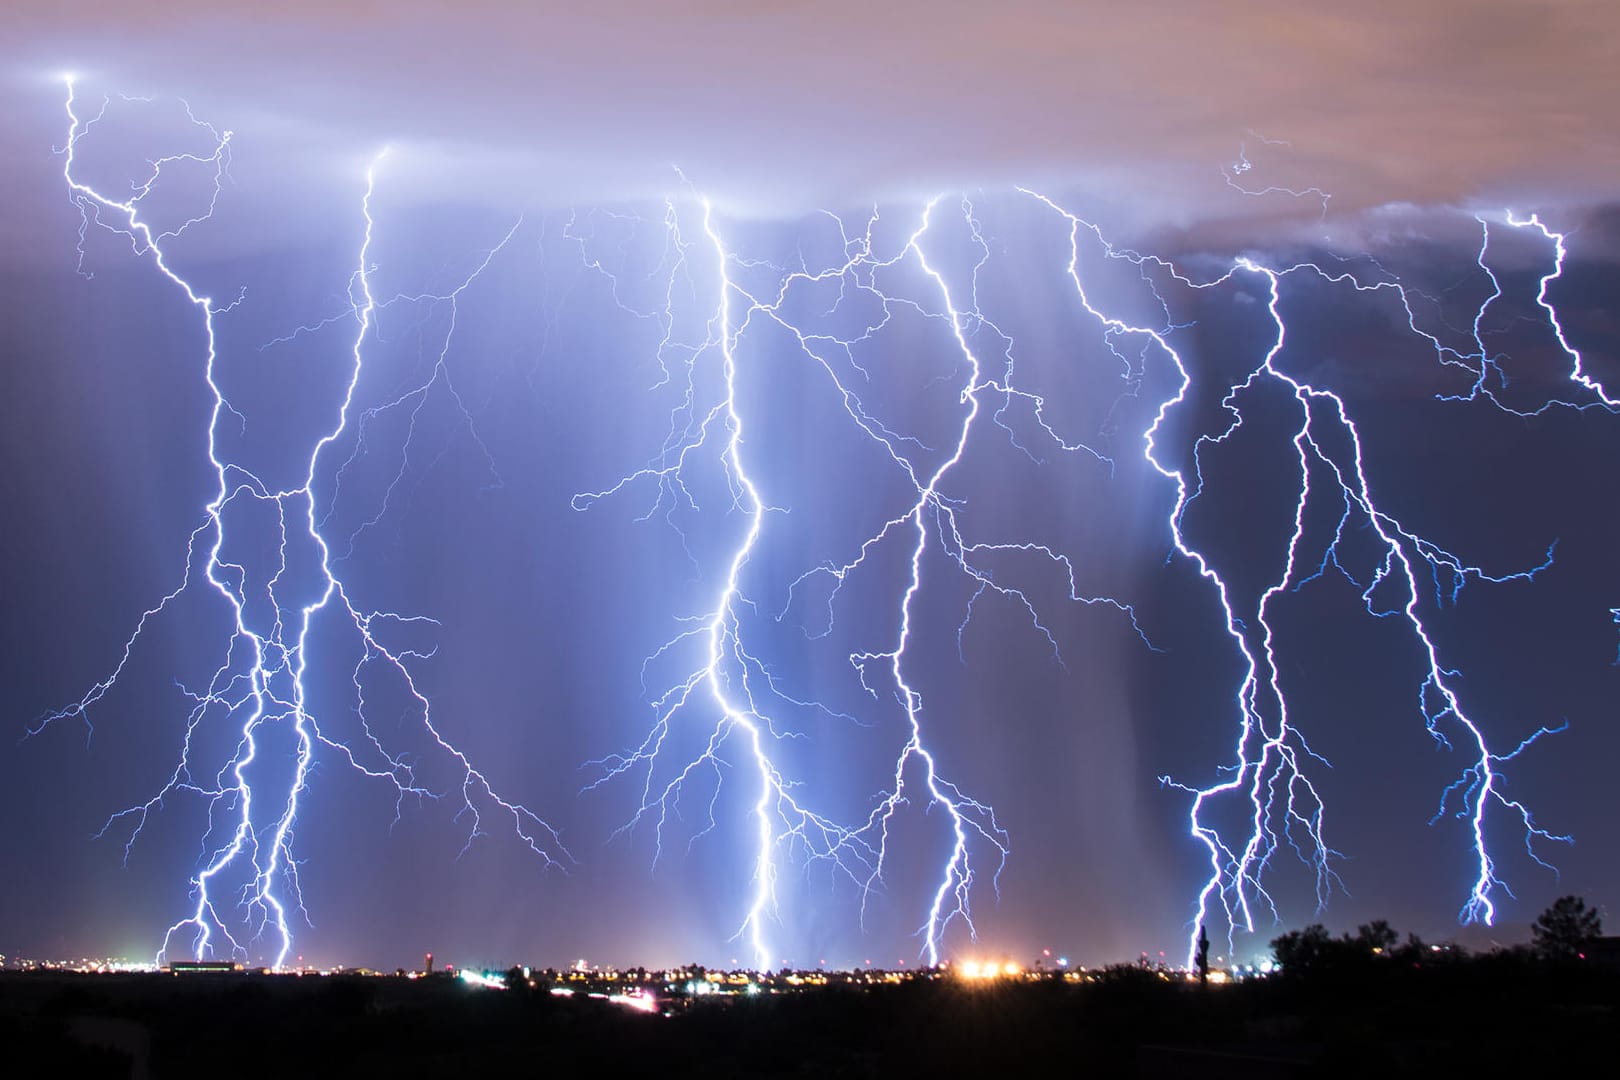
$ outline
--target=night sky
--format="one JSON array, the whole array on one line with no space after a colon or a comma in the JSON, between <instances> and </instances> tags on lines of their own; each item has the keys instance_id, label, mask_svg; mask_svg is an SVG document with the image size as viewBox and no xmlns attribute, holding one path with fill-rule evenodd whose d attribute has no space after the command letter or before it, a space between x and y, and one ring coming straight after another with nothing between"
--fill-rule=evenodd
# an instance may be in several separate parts
<instances>
[{"instance_id":1,"label":"night sky","mask_svg":"<svg viewBox=\"0 0 1620 1080\"><path fill-rule=\"evenodd\" d=\"M1440 939L1491 904L1501 940L1570 891L1607 910L1616 900L1620 523L1608 467L1620 445L1620 237L1612 108L1620 19L1599 3L1367 4L1329 16L1263 3L1114 14L1102 6L819 5L798 14L720 3L578 14L466 4L452 22L406 3L257 16L249 5L180 5L158 18L107 5L7 9L0 167L4 351L0 672L0 954L151 956L189 914L251 791L249 846L211 879L210 951L271 964L283 949L270 898L286 907L290 962L411 966L425 950L456 963L917 964L938 957L1065 955L1082 964L1186 952L1212 862L1189 820L1196 789L1243 785L1205 800L1197 823L1227 853L1202 904L1217 952L1250 959L1282 928L1380 919ZM110 208L64 178L69 70L80 124L72 179L121 202L169 156L138 208L171 272L213 303L208 319ZM1490 880L1473 845L1480 737L1494 778L1480 819ZM57 716L112 673L138 624L127 664L82 715ZM180 926L166 955L198 951L197 926ZM255 719L250 687L291 705ZM759 902L762 791L770 896Z\"/></svg>"}]
</instances>

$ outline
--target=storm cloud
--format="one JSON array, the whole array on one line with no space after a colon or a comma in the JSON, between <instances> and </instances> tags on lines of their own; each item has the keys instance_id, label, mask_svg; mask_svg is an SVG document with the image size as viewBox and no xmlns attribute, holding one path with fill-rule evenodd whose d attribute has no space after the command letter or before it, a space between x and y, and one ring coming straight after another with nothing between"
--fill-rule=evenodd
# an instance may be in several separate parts
<instances>
[{"instance_id":1,"label":"storm cloud","mask_svg":"<svg viewBox=\"0 0 1620 1080\"><path fill-rule=\"evenodd\" d=\"M1320 216L1318 199L1241 198L1221 177L1245 149L1255 168L1241 177L1246 186L1328 190L1335 213L1393 203L1601 202L1610 194L1620 157L1613 120L1620 19L1612 3L1505 0L1378 1L1338 6L1253 0L1231 3L765 3L561 4L294 3L178 2L158 6L99 3L6 5L12 75L44 104L67 68L104 90L189 97L200 110L261 140L282 139L304 168L340 167L390 141L416 160L409 172L425 185L530 191L562 200L599 202L674 189L677 164L696 186L740 210L773 211L966 186L1057 182L1118 205L1124 217L1172 226L1215 217Z\"/></svg>"}]
</instances>

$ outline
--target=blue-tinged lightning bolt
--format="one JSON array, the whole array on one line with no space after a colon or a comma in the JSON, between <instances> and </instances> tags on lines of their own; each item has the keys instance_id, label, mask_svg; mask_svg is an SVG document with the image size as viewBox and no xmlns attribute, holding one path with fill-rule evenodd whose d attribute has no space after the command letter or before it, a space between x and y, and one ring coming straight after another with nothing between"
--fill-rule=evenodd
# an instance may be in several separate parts
<instances>
[{"instance_id":1,"label":"blue-tinged lightning bolt","mask_svg":"<svg viewBox=\"0 0 1620 1080\"><path fill-rule=\"evenodd\" d=\"M1583 355L1570 342L1558 313L1548 296L1549 287L1561 278L1567 255L1566 234L1552 230L1535 214L1521 219L1510 210L1504 216L1507 223L1515 228L1536 231L1553 245L1553 266L1540 280L1536 298L1538 304L1547 314L1548 322L1560 348L1572 360L1568 378L1588 391L1589 399L1581 402L1568 402L1554 398L1537 409L1519 415L1534 415L1556 406L1566 406L1582 410L1595 407L1604 408L1612 412L1620 409L1620 400L1611 396L1600 381L1588 373ZM1611 608L1610 613L1615 623L1620 626L1620 608ZM1614 664L1620 665L1620 651Z\"/></svg>"},{"instance_id":2,"label":"blue-tinged lightning bolt","mask_svg":"<svg viewBox=\"0 0 1620 1080\"><path fill-rule=\"evenodd\" d=\"M880 857L872 873L873 882L882 872L888 845L890 824L898 808L907 801L906 771L913 761L920 762L929 804L943 807L949 819L952 842L921 932L930 964L938 963L942 935L951 919L959 917L973 933L970 902L974 873L969 846L970 830L985 840L999 853L997 876L1009 852L1005 833L996 822L993 809L965 795L941 774L935 756L924 744L921 724L922 698L907 680L905 660L912 633L912 605L922 585L922 560L929 543L929 518L942 529L949 525L960 553L963 547L955 528L954 511L941 499L940 488L948 473L964 457L974 421L980 412L981 364L966 336L963 314L956 308L944 277L930 264L918 242L928 229L937 199L926 206L919 226L908 240L907 249L938 288L956 344L967 362L968 376L959 399L965 408L954 449L917 488L917 500L904 516L886 524L880 535L894 525L914 527L916 539L909 556L909 578L901 601L898 638L891 652L858 654L851 659L863 670L868 661L887 661L896 690L905 710L910 735L896 760L893 788L873 812L868 824L880 833ZM992 583L981 575L981 587Z\"/></svg>"},{"instance_id":3,"label":"blue-tinged lightning bolt","mask_svg":"<svg viewBox=\"0 0 1620 1080\"><path fill-rule=\"evenodd\" d=\"M1250 187L1245 184L1243 178L1255 168L1248 155L1246 143L1240 144L1237 158L1231 165L1224 167L1221 171L1227 185L1243 195L1257 197L1280 194L1299 199L1314 199L1319 201L1321 209L1320 220L1325 220L1332 195L1318 186L1295 188L1279 185L1267 185L1263 187ZM1268 138L1250 129L1249 134L1259 142L1268 146L1292 147L1287 140Z\"/></svg>"},{"instance_id":4,"label":"blue-tinged lightning bolt","mask_svg":"<svg viewBox=\"0 0 1620 1080\"><path fill-rule=\"evenodd\" d=\"M656 839L661 853L666 826L686 785L699 773L711 773L717 793L727 743L739 743L751 766L758 789L750 811L755 835L751 897L736 936L747 939L759 969L769 968L777 957L766 937L766 922L775 916L779 850L799 845L813 858L845 859L847 852L862 853L861 838L802 804L772 757L771 746L788 735L773 723L761 702L768 696L797 705L809 704L786 697L765 665L745 647L743 627L744 609L751 607L739 581L760 540L769 507L744 460L744 421L737 399L737 344L743 328L733 310L734 284L729 273L730 257L715 222L711 203L702 200L702 229L716 261L716 306L704 342L688 350L686 394L672 416L670 435L654 462L603 491L578 495L573 504L579 510L632 484L650 480L657 485L658 501L695 503L682 475L689 458L716 440L734 510L746 516L747 526L728 559L724 578L711 610L688 620L692 627L657 649L648 664L688 641L698 642L702 654L697 667L653 702L659 717L646 739L635 750L600 761L604 775L595 785L639 768L644 771L641 805L626 830L647 816L656 816ZM661 784L654 772L678 716L707 707L715 715L701 752ZM696 367L711 358L718 364L723 390L719 401L705 409L697 405ZM676 249L685 251L679 216L672 204L664 221ZM672 275L686 271L685 255L671 267ZM670 316L660 354L661 361L669 343ZM712 799L708 827L714 827Z\"/></svg>"},{"instance_id":5,"label":"blue-tinged lightning bolt","mask_svg":"<svg viewBox=\"0 0 1620 1080\"><path fill-rule=\"evenodd\" d=\"M995 419L1013 443L1032 456L1003 416L1014 399L1028 403L1038 429L1063 451L1084 451L1109 468L1109 459L1082 443L1065 441L1044 419L1042 398L1012 386L1013 342L977 310L977 275L989 253L969 201L961 200L962 219L982 255L971 276L971 305L958 304L946 279L923 251L938 199L926 206L915 229L890 253L874 251L875 210L861 232L829 213L840 234L844 259L820 270L784 268L739 258L722 246L707 202L704 225L721 266L721 303L708 341L693 354L716 353L725 375L721 401L699 407L691 368L665 444L649 464L606 489L576 497L577 509L638 483L657 485L654 507L697 506L682 477L693 455L724 431L723 458L735 508L747 514L751 525L734 552L715 608L654 654L655 659L690 636L708 641L703 664L654 702L659 720L640 747L603 761L604 780L635 768L645 772L640 818L656 811L659 838L684 784L698 768L718 770L720 745L740 730L761 783L753 901L743 925L762 964L769 954L759 934L763 918L775 909L776 853L796 843L809 858L831 860L861 887L864 905L881 883L890 858L891 825L904 806L940 807L948 824L947 849L918 934L929 963L939 962L948 926L959 920L972 936L971 900L977 875L974 848L984 846L999 873L1011 849L993 810L945 777L923 734L923 702L909 671L915 601L924 584L924 554L938 546L975 588L961 624L964 630L980 597L992 593L1018 604L1056 657L1057 643L1026 593L997 579L977 561L992 553L1024 552L1063 569L1071 601L1117 608L1135 623L1134 611L1122 602L1081 592L1072 560L1044 542L967 539L960 518L963 502L945 493L947 479L966 454L986 395L1002 399ZM891 645L849 656L863 688L878 701L891 691L905 717L904 737L896 753L892 784L858 825L842 827L788 795L782 773L765 752L770 739L783 737L766 718L760 693L800 706L811 704L788 696L743 644L739 605L753 607L740 590L739 574L759 542L767 506L744 465L735 378L737 341L756 320L787 331L803 356L826 375L853 428L879 447L912 487L914 499L864 540L848 559L817 565L790 583L781 620L803 584L818 575L832 578L824 619L812 636L830 634L840 591L882 545L900 546L909 568L899 600ZM948 366L961 372L961 417L948 453L924 466L931 449L878 417L863 403L850 380L868 377L854 350L874 340L900 311L945 325L957 356ZM672 724L706 686L719 718L700 755L663 784L653 783L655 761L665 750ZM821 325L808 330L793 300L800 290L836 282L839 299L815 317L825 324L853 297L875 300L881 315L865 318L853 334L840 335ZM910 260L937 295L925 301L884 290L876 278ZM1001 376L988 374L971 340L981 332L1000 344L1003 359ZM777 281L769 290L747 287L725 270L730 265L765 271ZM732 315L733 294L747 305ZM677 229L671 247L682 248Z\"/></svg>"},{"instance_id":6,"label":"blue-tinged lightning bolt","mask_svg":"<svg viewBox=\"0 0 1620 1080\"><path fill-rule=\"evenodd\" d=\"M1189 832L1208 851L1210 876L1197 896L1189 944L1189 964L1196 950L1198 932L1218 900L1230 931L1253 930L1257 900L1279 915L1264 882L1270 861L1285 844L1315 871L1319 906L1339 880L1324 829L1325 806L1305 770L1309 760L1325 765L1294 724L1280 680L1276 636L1270 619L1273 600L1332 569L1357 583L1369 613L1405 620L1426 662L1417 702L1427 730L1448 749L1456 738L1469 763L1442 796L1440 813L1466 820L1477 871L1461 911L1462 921L1492 921L1498 879L1487 842L1487 810L1502 807L1520 824L1530 856L1539 862L1535 841L1570 841L1538 826L1525 804L1507 794L1500 766L1561 727L1540 726L1507 754L1493 753L1482 728L1465 709L1455 684L1459 674L1446 666L1425 618L1425 607L1453 603L1467 579L1499 583L1530 580L1552 563L1551 545L1544 562L1522 572L1490 574L1415 533L1378 507L1363 467L1361 436L1342 397L1292 376L1276 364L1287 343L1287 327L1279 308L1283 278L1304 274L1363 292L1390 291L1399 297L1411 329L1432 343L1440 360L1476 370L1480 389L1492 360L1479 334L1484 310L1501 292L1485 261L1486 225L1479 262L1494 286L1474 322L1475 355L1460 353L1419 328L1407 289L1392 280L1367 283L1309 262L1274 269L1243 257L1212 281L1193 281L1166 261L1113 248L1096 228L1041 194L1028 192L1069 221L1071 247L1068 269L1081 304L1109 336L1140 336L1176 370L1177 392L1163 400L1144 436L1145 458L1177 491L1167 523L1173 546L1214 588L1245 669L1235 698L1239 727L1234 757L1220 782L1202 788L1163 780L1190 793ZM1157 326L1131 325L1094 307L1078 271L1082 233L1094 240L1106 256L1154 268L1191 289L1215 288L1243 275L1263 283L1275 336L1259 365L1228 389L1221 403L1231 419L1223 431L1198 436L1186 465L1166 460L1159 438L1166 420L1188 397L1194 378L1171 339L1169 319ZM1220 569L1184 532L1185 511L1203 493L1202 459L1232 437L1244 422L1244 400L1266 381L1285 388L1297 404L1293 465L1299 484L1286 551L1278 576L1248 609L1241 608ZM1338 528L1310 573L1301 575L1307 505L1322 497L1341 506ZM1372 531L1384 553L1360 579L1340 559L1340 543L1355 520ZM1233 799L1247 803L1244 834L1231 838L1209 822L1213 805ZM1576 362L1574 378L1601 397L1601 388L1583 380L1578 354L1564 346ZM1328 481L1325 495L1312 484Z\"/></svg>"},{"instance_id":7,"label":"blue-tinged lightning bolt","mask_svg":"<svg viewBox=\"0 0 1620 1080\"><path fill-rule=\"evenodd\" d=\"M1573 363L1568 378L1587 390L1597 401L1611 409L1620 408L1620 400L1610 396L1602 384L1587 372L1582 354L1570 344L1556 310L1548 298L1548 290L1562 275L1567 254L1566 234L1553 231L1534 214L1522 220L1509 210L1506 215L1507 222L1515 228L1534 230L1554 245L1554 261L1551 270L1540 279L1536 301L1547 313L1549 323L1561 348Z\"/></svg>"},{"instance_id":8,"label":"blue-tinged lightning bolt","mask_svg":"<svg viewBox=\"0 0 1620 1080\"><path fill-rule=\"evenodd\" d=\"M375 164L368 170L362 208L366 228L349 288L349 317L355 320L348 379L333 425L313 445L299 485L278 489L221 453L218 437L222 413L247 423L220 389L215 318L227 312L171 267L164 244L210 217L219 195L231 136L187 116L214 141L212 155L180 154L155 159L127 199L106 195L74 174L79 142L106 116L108 101L92 119L80 122L73 80L68 79L63 175L80 216L79 249L82 272L88 228L95 224L127 238L200 311L205 338L204 376L212 396L207 453L219 485L189 539L182 582L140 617L112 672L76 702L41 719L30 734L69 717L84 720L118 682L148 624L193 586L195 566L231 612L233 626L220 664L202 690L186 690L191 702L177 762L164 785L147 801L113 814L100 833L127 821L126 855L149 819L170 795L183 792L201 797L208 813L200 868L191 881L191 911L167 929L157 954L160 961L181 943L197 957L223 953L247 959L262 939L271 967L283 967L292 945L289 908L303 909L292 845L300 802L318 755L327 752L368 778L384 781L396 791L396 821L406 798L442 798L418 782L404 755L387 750L366 719L362 673L375 665L396 677L416 708L424 732L460 773L459 811L469 818L467 844L483 834L483 814L497 810L546 867L568 860L556 831L526 807L501 797L480 770L440 732L413 668L427 653L391 640L401 628L432 620L357 607L333 569L333 555L317 521L315 491L324 452L347 428L377 305L370 286ZM354 629L362 654L352 674L361 741L346 741L321 729L308 700L309 636L317 617L329 611ZM165 168L181 161L211 163L215 168L208 206L176 227L161 232L142 215L143 203L162 180ZM268 566L227 557L227 545L245 530L238 510L254 504L272 511L275 556ZM198 730L225 722L241 725L225 763L212 770L192 755ZM316 554L317 574L313 594L299 601L297 576L289 572L292 542ZM278 778L265 778L266 741L291 742L290 764Z\"/></svg>"}]
</instances>

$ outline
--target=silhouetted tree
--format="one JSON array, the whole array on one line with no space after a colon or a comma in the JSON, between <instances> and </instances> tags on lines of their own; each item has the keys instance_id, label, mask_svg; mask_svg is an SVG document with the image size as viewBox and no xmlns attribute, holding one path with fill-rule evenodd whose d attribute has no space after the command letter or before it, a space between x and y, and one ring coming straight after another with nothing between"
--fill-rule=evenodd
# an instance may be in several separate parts
<instances>
[{"instance_id":1,"label":"silhouetted tree","mask_svg":"<svg viewBox=\"0 0 1620 1080\"><path fill-rule=\"evenodd\" d=\"M1304 974L1321 967L1323 961L1335 943L1323 925L1313 924L1301 930L1287 932L1272 940L1270 944L1277 963L1285 973Z\"/></svg>"},{"instance_id":2,"label":"silhouetted tree","mask_svg":"<svg viewBox=\"0 0 1620 1080\"><path fill-rule=\"evenodd\" d=\"M1389 953L1399 941L1398 934L1386 920L1380 919L1359 927L1353 939L1354 944L1367 951L1381 953Z\"/></svg>"},{"instance_id":3,"label":"silhouetted tree","mask_svg":"<svg viewBox=\"0 0 1620 1080\"><path fill-rule=\"evenodd\" d=\"M1591 941L1602 934L1602 922L1598 912L1587 907L1583 899L1571 894L1558 899L1538 916L1532 928L1537 949L1546 957L1556 959L1574 959L1582 954Z\"/></svg>"},{"instance_id":4,"label":"silhouetted tree","mask_svg":"<svg viewBox=\"0 0 1620 1080\"><path fill-rule=\"evenodd\" d=\"M1404 965L1420 966L1429 961L1432 955L1431 947L1414 933L1409 932L1404 942L1390 949L1387 953Z\"/></svg>"}]
</instances>

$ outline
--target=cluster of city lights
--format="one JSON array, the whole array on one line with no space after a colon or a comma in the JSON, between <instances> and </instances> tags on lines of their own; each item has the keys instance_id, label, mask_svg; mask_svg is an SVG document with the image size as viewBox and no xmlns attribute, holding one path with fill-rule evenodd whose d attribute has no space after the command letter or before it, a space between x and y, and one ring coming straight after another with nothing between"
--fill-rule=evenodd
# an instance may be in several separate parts
<instances>
[{"instance_id":1,"label":"cluster of city lights","mask_svg":"<svg viewBox=\"0 0 1620 1080\"><path fill-rule=\"evenodd\" d=\"M32 972L36 971L53 972L67 972L85 974L111 974L146 973L162 970L150 961L140 961L123 958L81 958L65 960L40 959L24 957L10 957L0 953L0 971Z\"/></svg>"}]
</instances>

